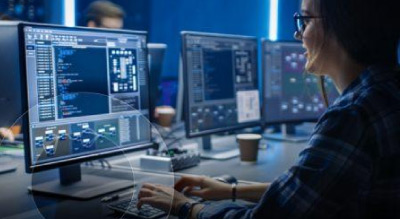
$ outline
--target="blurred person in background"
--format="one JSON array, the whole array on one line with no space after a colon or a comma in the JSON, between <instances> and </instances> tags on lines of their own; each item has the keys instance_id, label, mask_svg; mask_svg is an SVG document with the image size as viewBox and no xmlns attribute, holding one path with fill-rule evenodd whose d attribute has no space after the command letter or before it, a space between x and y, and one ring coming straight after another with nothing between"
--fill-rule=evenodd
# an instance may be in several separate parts
<instances>
[{"instance_id":1,"label":"blurred person in background","mask_svg":"<svg viewBox=\"0 0 400 219\"><path fill-rule=\"evenodd\" d=\"M89 27L105 28L118 29L122 29L124 25L124 21L123 20L125 16L125 12L120 6L109 1L101 0L99 1L95 1L90 4L87 10L86 19L86 25Z\"/></svg>"}]
</instances>

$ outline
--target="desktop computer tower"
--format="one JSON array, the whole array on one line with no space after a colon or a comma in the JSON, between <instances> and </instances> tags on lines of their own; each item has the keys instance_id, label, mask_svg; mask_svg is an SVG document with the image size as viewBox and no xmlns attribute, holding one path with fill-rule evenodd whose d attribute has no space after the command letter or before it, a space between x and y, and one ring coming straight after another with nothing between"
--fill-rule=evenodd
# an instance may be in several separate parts
<instances>
[{"instance_id":1,"label":"desktop computer tower","mask_svg":"<svg viewBox=\"0 0 400 219\"><path fill-rule=\"evenodd\" d=\"M11 127L16 122L22 123L16 120L23 114L21 104L21 89L19 53L19 47L18 26L19 22L13 21L0 21L0 84L0 127Z\"/></svg>"}]
</instances>

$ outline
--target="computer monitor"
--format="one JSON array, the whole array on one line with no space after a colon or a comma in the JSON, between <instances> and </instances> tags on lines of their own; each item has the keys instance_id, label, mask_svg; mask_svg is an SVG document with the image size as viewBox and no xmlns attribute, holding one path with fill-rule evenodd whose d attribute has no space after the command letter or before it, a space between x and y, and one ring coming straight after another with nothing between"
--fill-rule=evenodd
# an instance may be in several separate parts
<instances>
[{"instance_id":1,"label":"computer monitor","mask_svg":"<svg viewBox=\"0 0 400 219\"><path fill-rule=\"evenodd\" d=\"M12 21L0 21L0 67L0 107L0 127L8 128L12 128L13 125L21 125L16 123L22 114L21 106L20 79L19 73L18 32L18 22ZM17 166L4 157L0 151L0 174L12 172L16 170ZM9 144L8 140L0 137L0 144Z\"/></svg>"},{"instance_id":2,"label":"computer monitor","mask_svg":"<svg viewBox=\"0 0 400 219\"><path fill-rule=\"evenodd\" d=\"M167 46L166 44L156 43L147 43L148 51L149 73L150 75L149 80L149 84L150 94L149 92L150 100L150 121L155 123L154 113L156 105L157 107L158 102L161 98L161 80L164 58L164 57Z\"/></svg>"},{"instance_id":3,"label":"computer monitor","mask_svg":"<svg viewBox=\"0 0 400 219\"><path fill-rule=\"evenodd\" d=\"M257 39L254 37L231 35L209 33L189 32L182 32L182 54L185 96L184 106L185 116L185 125L187 137L196 137L203 136L203 150L211 150L210 135L215 133L235 130L260 125L260 114L259 95L257 73Z\"/></svg>"},{"instance_id":4,"label":"computer monitor","mask_svg":"<svg viewBox=\"0 0 400 219\"><path fill-rule=\"evenodd\" d=\"M20 38L21 72L23 95L23 108L28 112L24 119L24 135L26 170L29 173L60 167L60 183L58 180L32 186L32 191L84 199L132 186L133 182L89 175L80 175L80 162L100 158L146 148L151 145L151 127L147 120L149 113L147 39L147 32L82 28L77 28L27 23L22 23L19 27Z\"/></svg>"},{"instance_id":5,"label":"computer monitor","mask_svg":"<svg viewBox=\"0 0 400 219\"><path fill-rule=\"evenodd\" d=\"M0 63L0 79L0 107L0 127L4 127L9 128L14 125L14 124L22 114L21 105L20 79L19 70L18 30L18 26L19 22L13 21L0 21L0 58L1 56Z\"/></svg>"},{"instance_id":6,"label":"computer monitor","mask_svg":"<svg viewBox=\"0 0 400 219\"><path fill-rule=\"evenodd\" d=\"M305 50L300 42L275 42L264 40L262 42L262 63L264 96L263 103L263 120L265 124L286 124L286 135L269 135L268 137L283 140L290 140L299 141L308 139L310 133L298 133L292 137L288 134L294 134L294 126L287 126L307 122L316 122L326 109L321 93L318 77L305 72L305 67L306 61ZM329 101L333 102L339 95L331 79L326 78L325 83Z\"/></svg>"}]
</instances>

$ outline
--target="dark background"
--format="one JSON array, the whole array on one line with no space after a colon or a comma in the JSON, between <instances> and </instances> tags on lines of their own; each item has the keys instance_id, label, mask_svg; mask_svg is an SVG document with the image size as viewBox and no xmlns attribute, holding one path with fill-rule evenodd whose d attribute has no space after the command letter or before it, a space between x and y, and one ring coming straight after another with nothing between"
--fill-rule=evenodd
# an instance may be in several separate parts
<instances>
[{"instance_id":1,"label":"dark background","mask_svg":"<svg viewBox=\"0 0 400 219\"><path fill-rule=\"evenodd\" d=\"M167 104L174 105L177 86L180 46L180 30L211 32L255 36L260 40L269 36L269 10L270 0L157 0L110 0L119 5L126 11L125 28L135 30L145 30L149 32L149 42L164 43L168 45L165 57L162 78L163 95L159 104ZM63 24L64 6L64 0L0 0L0 12L6 13L20 20L59 24ZM279 1L278 18L278 40L293 40L294 25L292 16L300 7L300 0L291 0L289 1ZM86 9L93 0L75 0L75 9L76 25L85 26L84 20Z\"/></svg>"}]
</instances>

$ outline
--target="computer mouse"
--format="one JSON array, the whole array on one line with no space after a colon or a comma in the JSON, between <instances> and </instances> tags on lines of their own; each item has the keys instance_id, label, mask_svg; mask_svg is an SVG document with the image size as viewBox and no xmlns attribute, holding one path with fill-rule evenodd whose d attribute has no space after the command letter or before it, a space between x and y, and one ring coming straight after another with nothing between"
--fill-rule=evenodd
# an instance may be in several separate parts
<instances>
[{"instance_id":1,"label":"computer mouse","mask_svg":"<svg viewBox=\"0 0 400 219\"><path fill-rule=\"evenodd\" d=\"M213 178L215 179L222 182L230 184L237 183L237 179L234 176L225 174L226 175L223 175L215 177Z\"/></svg>"}]
</instances>

